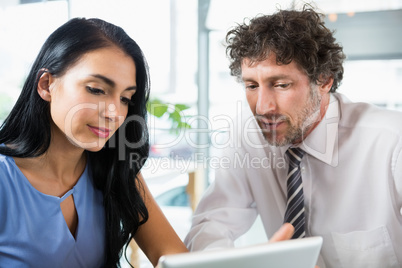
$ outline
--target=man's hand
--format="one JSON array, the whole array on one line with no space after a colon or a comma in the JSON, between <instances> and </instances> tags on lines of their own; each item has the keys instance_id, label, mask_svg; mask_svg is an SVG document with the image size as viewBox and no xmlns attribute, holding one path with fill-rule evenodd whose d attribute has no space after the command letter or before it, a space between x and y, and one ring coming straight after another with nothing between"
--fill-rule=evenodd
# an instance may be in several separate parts
<instances>
[{"instance_id":1,"label":"man's hand","mask_svg":"<svg viewBox=\"0 0 402 268\"><path fill-rule=\"evenodd\" d=\"M292 224L288 223L284 223L280 229L275 233L269 241L270 242L276 242L286 240L292 239L291 238L294 232L294 228Z\"/></svg>"},{"instance_id":2,"label":"man's hand","mask_svg":"<svg viewBox=\"0 0 402 268\"><path fill-rule=\"evenodd\" d=\"M291 238L294 232L294 227L290 223L286 223L281 226L281 227L272 237L269 241L269 243L274 242L275 242L292 239ZM315 268L320 268L317 266L315 266Z\"/></svg>"}]
</instances>

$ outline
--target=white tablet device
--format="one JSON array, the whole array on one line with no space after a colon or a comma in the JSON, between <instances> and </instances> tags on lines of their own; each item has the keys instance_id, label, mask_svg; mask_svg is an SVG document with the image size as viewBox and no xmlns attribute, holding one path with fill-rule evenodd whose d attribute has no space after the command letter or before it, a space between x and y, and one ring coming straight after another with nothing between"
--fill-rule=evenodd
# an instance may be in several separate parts
<instances>
[{"instance_id":1,"label":"white tablet device","mask_svg":"<svg viewBox=\"0 0 402 268\"><path fill-rule=\"evenodd\" d=\"M269 243L239 248L235 248L218 250L202 251L162 256L159 261L159 268L296 268L313 268L316 264L322 244L322 237L317 236L307 238L290 240L273 243Z\"/></svg>"}]
</instances>

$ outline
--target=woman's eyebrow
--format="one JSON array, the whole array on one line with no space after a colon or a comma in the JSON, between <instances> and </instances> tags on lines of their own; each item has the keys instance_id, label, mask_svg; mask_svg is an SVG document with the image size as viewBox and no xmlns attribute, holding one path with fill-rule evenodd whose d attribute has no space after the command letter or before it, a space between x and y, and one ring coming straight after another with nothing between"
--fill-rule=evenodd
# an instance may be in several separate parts
<instances>
[{"instance_id":1,"label":"woman's eyebrow","mask_svg":"<svg viewBox=\"0 0 402 268\"><path fill-rule=\"evenodd\" d=\"M99 74L93 74L90 76L101 80L105 83L111 87L115 88L116 84L114 81L107 77ZM132 86L125 89L126 90L128 91L133 90L137 90L137 88L136 86Z\"/></svg>"},{"instance_id":2,"label":"woman's eyebrow","mask_svg":"<svg viewBox=\"0 0 402 268\"><path fill-rule=\"evenodd\" d=\"M112 80L102 75L98 74L93 74L89 76L102 80L105 83L111 87L115 87L116 83Z\"/></svg>"}]
</instances>

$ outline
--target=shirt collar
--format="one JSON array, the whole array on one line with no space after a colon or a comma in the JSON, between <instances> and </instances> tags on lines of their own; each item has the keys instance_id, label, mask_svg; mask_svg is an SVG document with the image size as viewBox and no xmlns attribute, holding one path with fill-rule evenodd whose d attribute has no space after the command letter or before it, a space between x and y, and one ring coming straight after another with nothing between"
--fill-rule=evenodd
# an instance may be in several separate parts
<instances>
[{"instance_id":1,"label":"shirt collar","mask_svg":"<svg viewBox=\"0 0 402 268\"><path fill-rule=\"evenodd\" d=\"M339 103L338 99L331 94L330 97L330 102L324 117L321 121L316 127L303 141L298 147L302 149L307 153L312 156L325 163L332 166L338 166L338 126L340 119L340 112Z\"/></svg>"}]
</instances>

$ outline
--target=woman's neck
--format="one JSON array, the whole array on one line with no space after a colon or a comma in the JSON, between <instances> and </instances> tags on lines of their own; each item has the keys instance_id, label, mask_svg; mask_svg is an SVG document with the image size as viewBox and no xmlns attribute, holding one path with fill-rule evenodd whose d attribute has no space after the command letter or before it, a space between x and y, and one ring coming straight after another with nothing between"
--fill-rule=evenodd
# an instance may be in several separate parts
<instances>
[{"instance_id":1,"label":"woman's neck","mask_svg":"<svg viewBox=\"0 0 402 268\"><path fill-rule=\"evenodd\" d=\"M85 169L87 160L85 151L71 143L65 136L52 132L52 138L48 150L41 156L30 158L14 158L17 165L33 186L38 190L46 194L60 196L69 190L75 185Z\"/></svg>"}]
</instances>

